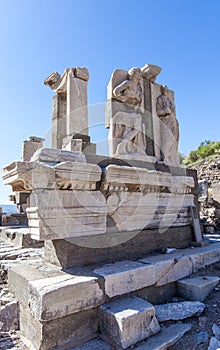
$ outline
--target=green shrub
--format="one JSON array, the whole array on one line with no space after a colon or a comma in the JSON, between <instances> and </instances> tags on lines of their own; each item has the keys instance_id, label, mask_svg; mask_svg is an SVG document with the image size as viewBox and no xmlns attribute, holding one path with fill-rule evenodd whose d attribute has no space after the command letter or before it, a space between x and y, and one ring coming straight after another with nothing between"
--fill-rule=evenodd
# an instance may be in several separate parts
<instances>
[{"instance_id":1,"label":"green shrub","mask_svg":"<svg viewBox=\"0 0 220 350\"><path fill-rule=\"evenodd\" d=\"M189 155L189 157L192 162L196 162L199 158L198 153L197 155L197 151L191 151Z\"/></svg>"}]
</instances>

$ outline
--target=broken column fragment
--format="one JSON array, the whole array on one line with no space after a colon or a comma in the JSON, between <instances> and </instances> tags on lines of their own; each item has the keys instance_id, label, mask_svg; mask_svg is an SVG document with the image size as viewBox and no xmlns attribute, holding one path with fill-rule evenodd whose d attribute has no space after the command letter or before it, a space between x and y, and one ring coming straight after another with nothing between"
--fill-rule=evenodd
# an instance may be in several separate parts
<instances>
[{"instance_id":1,"label":"broken column fragment","mask_svg":"<svg viewBox=\"0 0 220 350\"><path fill-rule=\"evenodd\" d=\"M90 138L88 135L88 110L87 87L87 82L89 79L89 73L86 67L75 67L73 68L66 68L62 75L56 72L52 73L44 82L44 84L50 87L56 94L53 98L52 125L52 147L60 149L62 148L71 151L83 151L90 143ZM93 146L93 151L95 150Z\"/></svg>"}]
</instances>

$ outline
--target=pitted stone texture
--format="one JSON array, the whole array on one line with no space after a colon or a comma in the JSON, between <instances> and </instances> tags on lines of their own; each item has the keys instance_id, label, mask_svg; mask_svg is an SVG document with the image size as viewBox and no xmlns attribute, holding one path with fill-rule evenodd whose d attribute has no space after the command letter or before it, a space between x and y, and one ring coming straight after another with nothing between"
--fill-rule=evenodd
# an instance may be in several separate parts
<instances>
[{"instance_id":1,"label":"pitted stone texture","mask_svg":"<svg viewBox=\"0 0 220 350\"><path fill-rule=\"evenodd\" d=\"M209 246L203 248L199 248L195 250L192 251L192 250L187 249L186 251L187 255L191 251L191 259L193 266L193 272L194 272L204 267L204 266L212 264L216 262L220 261L220 244L218 243L216 243Z\"/></svg>"},{"instance_id":2,"label":"pitted stone texture","mask_svg":"<svg viewBox=\"0 0 220 350\"><path fill-rule=\"evenodd\" d=\"M81 311L89 309L99 305L103 302L103 292L98 283L98 279L93 277L85 276L73 276L58 276L30 282L30 286L29 307L35 318L42 320L51 320Z\"/></svg>"},{"instance_id":3,"label":"pitted stone texture","mask_svg":"<svg viewBox=\"0 0 220 350\"><path fill-rule=\"evenodd\" d=\"M209 345L208 350L218 350L220 347L220 340L216 339L215 337L211 337Z\"/></svg>"},{"instance_id":4,"label":"pitted stone texture","mask_svg":"<svg viewBox=\"0 0 220 350\"><path fill-rule=\"evenodd\" d=\"M145 287L151 285L155 283L155 277L154 266L149 264L142 264L138 262L128 261L124 261L120 262L117 262L113 264L107 264L102 267L94 269L94 273L104 277L105 288L105 292L107 296L112 297L125 294Z\"/></svg>"},{"instance_id":5,"label":"pitted stone texture","mask_svg":"<svg viewBox=\"0 0 220 350\"><path fill-rule=\"evenodd\" d=\"M52 190L57 189L95 190L96 188L96 183L101 180L101 169L98 165L94 164L83 163L68 161L48 165L48 164L37 162L22 162L14 162L6 166L3 170L3 179L5 184L12 186L13 190L17 192L26 190L29 192L37 189L41 190L46 189ZM71 151L66 153L72 153Z\"/></svg>"},{"instance_id":6,"label":"pitted stone texture","mask_svg":"<svg viewBox=\"0 0 220 350\"><path fill-rule=\"evenodd\" d=\"M114 165L108 165L103 174L102 187L102 191L108 191L109 195L107 200L108 212L116 224L118 231L128 231L141 230L145 228L165 228L175 226L183 226L191 223L192 220L188 208L194 205L194 196L190 194L191 190L194 185L194 178L185 176L173 176L169 173L134 167L130 167ZM169 188L171 193L161 193L162 188Z\"/></svg>"},{"instance_id":7,"label":"pitted stone texture","mask_svg":"<svg viewBox=\"0 0 220 350\"><path fill-rule=\"evenodd\" d=\"M71 152L69 151L52 148L41 148L35 152L31 159L31 161L48 162L65 162L70 161L75 162L73 161L85 163L86 161L85 156L83 153L79 152Z\"/></svg>"},{"instance_id":8,"label":"pitted stone texture","mask_svg":"<svg viewBox=\"0 0 220 350\"><path fill-rule=\"evenodd\" d=\"M60 317L54 320L43 322L35 319L28 310L21 305L20 310L20 329L23 336L22 338L30 350L39 350L62 349L69 349L84 343L96 337L98 330L98 308L88 310L75 314L71 314L64 317Z\"/></svg>"},{"instance_id":9,"label":"pitted stone texture","mask_svg":"<svg viewBox=\"0 0 220 350\"><path fill-rule=\"evenodd\" d=\"M215 324L213 324L212 329L214 335L219 341L220 339L220 328Z\"/></svg>"},{"instance_id":10,"label":"pitted stone texture","mask_svg":"<svg viewBox=\"0 0 220 350\"><path fill-rule=\"evenodd\" d=\"M155 317L155 311L153 305L139 298L133 297L111 302L112 303L105 304L100 307L100 322L101 332L104 338L108 339L112 342L120 346L124 349L148 337L153 334L157 333L160 329L159 323Z\"/></svg>"},{"instance_id":11,"label":"pitted stone texture","mask_svg":"<svg viewBox=\"0 0 220 350\"><path fill-rule=\"evenodd\" d=\"M203 311L205 307L205 304L195 301L196 302L191 301L187 302L180 302L164 304L156 305L154 306L157 319L161 322L172 320L180 320L194 316L200 316Z\"/></svg>"},{"instance_id":12,"label":"pitted stone texture","mask_svg":"<svg viewBox=\"0 0 220 350\"><path fill-rule=\"evenodd\" d=\"M181 252L175 252L173 253L164 255L164 254L154 256L140 260L141 262L150 264L154 265L155 271L155 281L157 286L159 286L176 281L177 280L191 274L192 272L192 263L189 256L185 255Z\"/></svg>"},{"instance_id":13,"label":"pitted stone texture","mask_svg":"<svg viewBox=\"0 0 220 350\"><path fill-rule=\"evenodd\" d=\"M12 268L9 274L9 284L10 290L14 293L16 297L22 305L28 303L30 312L31 312L35 319L46 321L51 320L81 311L93 308L101 304L104 300L103 292L99 284L98 278L88 274L84 269L80 275L66 273L58 270L41 271L35 267L30 268L30 266L20 266L18 267ZM27 276L29 272L31 276Z\"/></svg>"},{"instance_id":14,"label":"pitted stone texture","mask_svg":"<svg viewBox=\"0 0 220 350\"><path fill-rule=\"evenodd\" d=\"M128 231L141 230L145 228L160 228L165 229L176 226L183 226L191 224L191 218L188 212L188 207L193 205L193 195L189 194L180 194L162 193L158 192L158 188L151 187L145 192L138 191L130 192L116 191L120 188L117 185L107 200L108 212L116 224L117 229L121 232ZM136 189L137 188L142 186L135 185Z\"/></svg>"},{"instance_id":15,"label":"pitted stone texture","mask_svg":"<svg viewBox=\"0 0 220 350\"><path fill-rule=\"evenodd\" d=\"M106 223L107 209L104 195L99 191L92 191L88 190L80 191L77 190L67 191L36 190L32 192L33 202L33 206L26 210L29 222L30 233L32 238L40 240L62 239L93 235L104 234L106 230Z\"/></svg>"},{"instance_id":16,"label":"pitted stone texture","mask_svg":"<svg viewBox=\"0 0 220 350\"><path fill-rule=\"evenodd\" d=\"M19 329L19 309L17 301L10 301L10 302L0 308L0 331L4 331L2 332L17 330Z\"/></svg>"},{"instance_id":17,"label":"pitted stone texture","mask_svg":"<svg viewBox=\"0 0 220 350\"><path fill-rule=\"evenodd\" d=\"M150 338L143 344L137 347L135 350L165 350L176 343L183 335L191 329L191 324L185 324L187 323L183 324L175 324L168 327L162 327L161 331L157 334L154 336Z\"/></svg>"},{"instance_id":18,"label":"pitted stone texture","mask_svg":"<svg viewBox=\"0 0 220 350\"><path fill-rule=\"evenodd\" d=\"M215 276L199 276L201 277L189 278L183 280L177 281L177 290L179 295L184 298L188 300L194 300L203 301L211 292L219 282L219 277Z\"/></svg>"},{"instance_id":19,"label":"pitted stone texture","mask_svg":"<svg viewBox=\"0 0 220 350\"><path fill-rule=\"evenodd\" d=\"M75 347L72 349L70 350L112 350L112 346L101 340L96 340L96 339L79 346Z\"/></svg>"},{"instance_id":20,"label":"pitted stone texture","mask_svg":"<svg viewBox=\"0 0 220 350\"><path fill-rule=\"evenodd\" d=\"M29 139L24 141L23 143L22 156L22 160L25 161L30 161L31 158L37 150L43 147L43 141L46 139L33 136L30 136Z\"/></svg>"}]
</instances>

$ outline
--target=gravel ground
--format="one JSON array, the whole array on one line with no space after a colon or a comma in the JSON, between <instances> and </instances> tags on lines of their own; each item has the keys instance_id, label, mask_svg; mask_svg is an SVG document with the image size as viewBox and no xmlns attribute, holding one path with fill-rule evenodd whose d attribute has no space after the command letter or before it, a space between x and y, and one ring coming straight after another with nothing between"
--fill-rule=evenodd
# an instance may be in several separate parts
<instances>
[{"instance_id":1,"label":"gravel ground","mask_svg":"<svg viewBox=\"0 0 220 350\"><path fill-rule=\"evenodd\" d=\"M192 328L184 337L179 340L176 344L169 348L171 350L207 350L209 346L209 342L212 335L213 337L212 327L214 323L220 328L220 284L218 284L211 294L206 298L203 302L206 306L204 311L200 317L196 317L185 320L184 322L192 324ZM220 277L220 262L219 262L198 271L190 277L203 276L216 276Z\"/></svg>"}]
</instances>

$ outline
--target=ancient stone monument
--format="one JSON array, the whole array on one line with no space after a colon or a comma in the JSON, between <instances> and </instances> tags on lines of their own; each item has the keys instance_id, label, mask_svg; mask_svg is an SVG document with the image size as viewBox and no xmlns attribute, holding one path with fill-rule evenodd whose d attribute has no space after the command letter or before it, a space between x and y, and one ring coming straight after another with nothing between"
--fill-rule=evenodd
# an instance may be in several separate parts
<instances>
[{"instance_id":1,"label":"ancient stone monument","mask_svg":"<svg viewBox=\"0 0 220 350\"><path fill-rule=\"evenodd\" d=\"M168 284L165 277L155 274L155 265L146 259L147 254L172 246L179 248L188 247L193 240L192 220L190 208L196 206L196 172L179 168L177 152L178 146L178 128L174 100L174 93L163 86L156 84L155 80L161 69L154 65L148 64L141 68L132 68L127 72L120 69L115 70L108 86L108 95L106 109L106 126L110 129L109 136L111 157L99 156L92 152L88 132L87 85L89 77L87 68L67 68L61 77L58 73L52 73L44 82L56 93L53 99L52 132L52 148L37 148L35 153L21 161L14 162L6 166L3 171L4 183L12 186L13 191L29 193L27 213L31 238L44 241L45 255L42 265L16 266L9 271L9 287L20 303L20 322L21 332L34 350L66 349L74 347L96 337L99 328L104 339L124 349L158 332L160 328L153 305L133 293L141 290L144 296L144 287ZM129 306L139 311L128 314L130 321L122 321L118 315ZM126 300L120 301L116 298L127 294ZM31 142L41 142L41 140L32 138ZM166 264L168 271L173 265ZM187 267L187 273L193 269Z\"/></svg>"}]
</instances>

